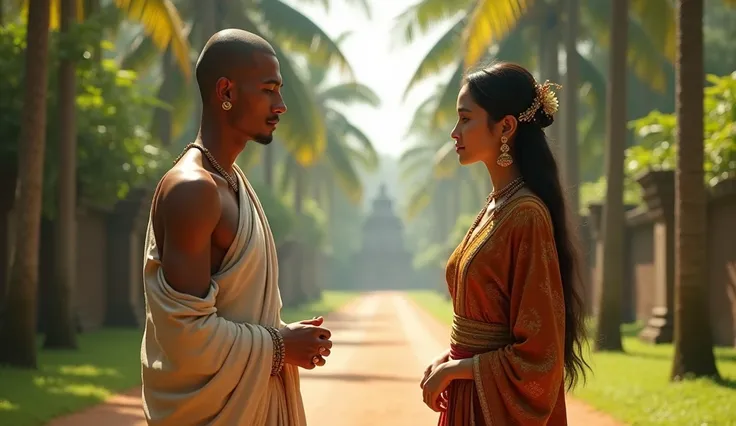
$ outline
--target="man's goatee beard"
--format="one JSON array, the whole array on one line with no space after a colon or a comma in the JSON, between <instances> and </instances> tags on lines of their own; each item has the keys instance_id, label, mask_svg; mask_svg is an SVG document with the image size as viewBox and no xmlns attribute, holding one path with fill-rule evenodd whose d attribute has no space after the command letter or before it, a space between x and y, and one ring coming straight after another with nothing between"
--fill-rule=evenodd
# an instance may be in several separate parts
<instances>
[{"instance_id":1,"label":"man's goatee beard","mask_svg":"<svg viewBox=\"0 0 736 426\"><path fill-rule=\"evenodd\" d=\"M254 141L260 144L265 145L269 145L273 140L273 136L271 135L259 135L254 138Z\"/></svg>"}]
</instances>

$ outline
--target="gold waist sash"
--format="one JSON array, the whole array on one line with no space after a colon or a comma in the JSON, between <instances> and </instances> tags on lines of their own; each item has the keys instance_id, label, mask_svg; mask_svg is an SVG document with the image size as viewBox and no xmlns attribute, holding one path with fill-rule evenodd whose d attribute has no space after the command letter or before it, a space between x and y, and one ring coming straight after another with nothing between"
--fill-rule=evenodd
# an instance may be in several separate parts
<instances>
[{"instance_id":1,"label":"gold waist sash","mask_svg":"<svg viewBox=\"0 0 736 426\"><path fill-rule=\"evenodd\" d=\"M453 319L450 337L452 345L464 349L471 351L481 351L496 350L513 343L514 339L510 331L509 327L503 324L496 324L473 320L453 314Z\"/></svg>"}]
</instances>

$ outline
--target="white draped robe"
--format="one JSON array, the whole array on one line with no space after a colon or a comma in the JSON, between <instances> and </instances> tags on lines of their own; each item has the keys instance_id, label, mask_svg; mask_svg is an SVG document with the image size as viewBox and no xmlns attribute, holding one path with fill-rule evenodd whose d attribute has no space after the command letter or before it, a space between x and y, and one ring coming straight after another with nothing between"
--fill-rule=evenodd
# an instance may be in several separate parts
<instances>
[{"instance_id":1,"label":"white draped robe","mask_svg":"<svg viewBox=\"0 0 736 426\"><path fill-rule=\"evenodd\" d=\"M165 280L150 219L147 232L144 265L146 320L141 352L144 410L149 426L306 426L297 367L287 364L279 376L270 376L274 349L271 336L263 326L279 327L283 324L279 315L282 305L278 285L278 267L275 243L267 220L257 196L242 171L235 165L239 185L239 222L236 239L227 252L221 268L211 279L209 292L203 299L175 291Z\"/></svg>"}]
</instances>

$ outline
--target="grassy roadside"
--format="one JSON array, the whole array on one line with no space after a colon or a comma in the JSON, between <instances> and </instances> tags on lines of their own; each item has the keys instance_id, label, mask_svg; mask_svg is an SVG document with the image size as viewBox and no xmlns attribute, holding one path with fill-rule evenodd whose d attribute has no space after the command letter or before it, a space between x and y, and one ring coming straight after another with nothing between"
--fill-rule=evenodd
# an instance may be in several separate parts
<instances>
[{"instance_id":1,"label":"grassy roadside","mask_svg":"<svg viewBox=\"0 0 736 426\"><path fill-rule=\"evenodd\" d=\"M721 426L736 425L736 348L716 348L718 368L723 378L721 383L705 380L670 383L668 379L672 363L673 345L650 345L640 342L637 338L638 326L626 324L623 328L625 354L603 353L593 353L588 358L593 371L584 387L580 386L574 393L575 397L616 418L632 425L663 425L672 426L717 425ZM436 292L426 291L409 292L410 298L441 322L450 325L452 317L452 304Z\"/></svg>"},{"instance_id":2,"label":"grassy roadside","mask_svg":"<svg viewBox=\"0 0 736 426\"><path fill-rule=\"evenodd\" d=\"M39 426L60 415L71 413L101 402L118 392L124 391L140 384L140 368L139 353L142 334L140 330L116 329L105 329L79 335L80 348L76 351L51 351L41 350L38 355L38 370L33 371L14 369L0 366L0 425L25 426ZM326 291L319 301L296 308L282 310L283 321L290 322L325 315L349 302L358 293Z\"/></svg>"}]
</instances>

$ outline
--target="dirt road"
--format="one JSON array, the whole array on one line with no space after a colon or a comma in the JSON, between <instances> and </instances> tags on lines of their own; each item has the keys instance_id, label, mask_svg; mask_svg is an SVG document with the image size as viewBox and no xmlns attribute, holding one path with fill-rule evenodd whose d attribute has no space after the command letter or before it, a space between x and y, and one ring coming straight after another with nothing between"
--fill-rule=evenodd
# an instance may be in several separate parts
<instances>
[{"instance_id":1,"label":"dirt road","mask_svg":"<svg viewBox=\"0 0 736 426\"><path fill-rule=\"evenodd\" d=\"M324 367L310 371L302 370L302 393L310 425L328 426L399 425L436 425L438 415L423 405L419 381L426 363L444 348L447 340L447 327L440 324L399 293L383 292L362 295L357 301L328 316L326 324L333 332L333 353ZM48 426L88 426L105 424L111 426L146 426L140 412L140 401L135 390L89 410L51 422ZM574 400L569 400L568 414L570 426L620 426L622 425Z\"/></svg>"}]
</instances>

